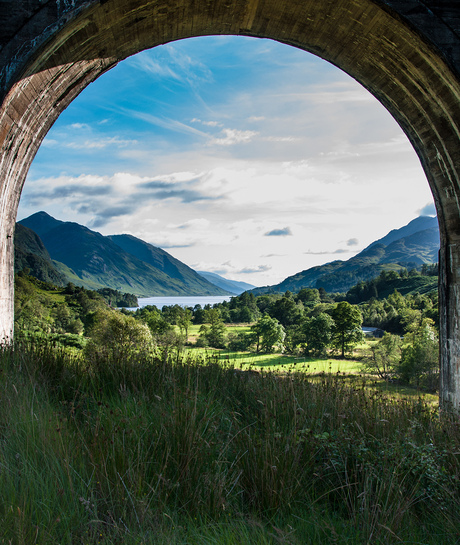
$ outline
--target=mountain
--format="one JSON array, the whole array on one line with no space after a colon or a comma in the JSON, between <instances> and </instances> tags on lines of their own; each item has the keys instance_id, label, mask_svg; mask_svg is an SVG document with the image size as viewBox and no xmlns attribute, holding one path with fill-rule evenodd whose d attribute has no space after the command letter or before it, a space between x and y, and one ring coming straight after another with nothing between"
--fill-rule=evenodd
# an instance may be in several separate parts
<instances>
[{"instance_id":1,"label":"mountain","mask_svg":"<svg viewBox=\"0 0 460 545\"><path fill-rule=\"evenodd\" d=\"M202 271L197 271L199 275L200 275L213 284L233 294L238 295L246 291L251 290L255 288L255 286L244 282L237 281L233 281L225 278L215 273L208 272Z\"/></svg>"},{"instance_id":2,"label":"mountain","mask_svg":"<svg viewBox=\"0 0 460 545\"><path fill-rule=\"evenodd\" d=\"M390 231L386 236L370 244L364 251L365 251L374 245L381 244L387 246L393 242L420 232L425 230L434 229L439 233L438 221L436 217L426 216L419 216L410 222L404 227Z\"/></svg>"},{"instance_id":3,"label":"mountain","mask_svg":"<svg viewBox=\"0 0 460 545\"><path fill-rule=\"evenodd\" d=\"M32 230L18 223L15 228L14 243L15 271L30 270L30 274L42 281L51 283L60 286L67 284L67 279L53 264L50 256L39 236Z\"/></svg>"},{"instance_id":4,"label":"mountain","mask_svg":"<svg viewBox=\"0 0 460 545\"><path fill-rule=\"evenodd\" d=\"M274 292L281 293L286 291L297 292L303 288L323 288L329 292L346 292L360 281L367 280L379 275L382 270L399 270L404 267L411 268L419 267L425 263L434 263L438 261L439 241L439 228L436 218L421 216L402 228L393 230L384 237L372 243L360 253L346 261L336 261L305 270L287 278L279 284L251 290L255 295Z\"/></svg>"},{"instance_id":5,"label":"mountain","mask_svg":"<svg viewBox=\"0 0 460 545\"><path fill-rule=\"evenodd\" d=\"M212 282L210 282L195 271L163 250L131 235L111 235L107 237L126 252L166 274L170 277L184 282L188 287L198 293L205 295L214 295L210 293L210 284L217 286ZM227 294L229 290L223 289L225 291L218 294Z\"/></svg>"},{"instance_id":6,"label":"mountain","mask_svg":"<svg viewBox=\"0 0 460 545\"><path fill-rule=\"evenodd\" d=\"M92 289L108 287L119 291L133 293L139 296L213 295L227 295L228 293L208 282L191 269L162 250L127 235L114 236L118 243L107 237L76 223L56 220L44 212L38 212L18 223L33 230L38 234L50 256L55 267L73 283ZM142 248L146 262L135 255ZM133 254L123 249L119 244L129 245ZM160 260L163 264L158 268L153 263L160 264Z\"/></svg>"}]
</instances>

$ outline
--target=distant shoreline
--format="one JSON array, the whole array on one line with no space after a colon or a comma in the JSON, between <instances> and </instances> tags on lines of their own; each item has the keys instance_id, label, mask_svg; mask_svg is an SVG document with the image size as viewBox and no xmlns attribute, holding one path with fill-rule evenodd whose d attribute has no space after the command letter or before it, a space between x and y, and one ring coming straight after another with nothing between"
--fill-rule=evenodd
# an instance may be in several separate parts
<instances>
[{"instance_id":1,"label":"distant shoreline","mask_svg":"<svg viewBox=\"0 0 460 545\"><path fill-rule=\"evenodd\" d=\"M171 306L178 305L182 307L193 307L199 303L203 308L207 304L211 305L225 301L229 301L232 295L227 295L225 296L186 296L164 297L156 297L138 298L138 306L127 310L134 310L150 305L154 305L160 309L164 306Z\"/></svg>"}]
</instances>

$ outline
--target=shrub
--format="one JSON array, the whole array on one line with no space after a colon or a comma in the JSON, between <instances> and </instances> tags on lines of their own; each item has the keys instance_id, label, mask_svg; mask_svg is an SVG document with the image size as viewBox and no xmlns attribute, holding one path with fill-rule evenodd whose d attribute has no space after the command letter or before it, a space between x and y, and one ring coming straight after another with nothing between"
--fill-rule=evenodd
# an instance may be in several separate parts
<instances>
[{"instance_id":1,"label":"shrub","mask_svg":"<svg viewBox=\"0 0 460 545\"><path fill-rule=\"evenodd\" d=\"M84 350L86 358L92 362L97 362L98 358L110 357L115 361L119 361L130 357L134 354L149 352L153 349L153 338L147 325L143 324L136 320L131 316L127 316L119 312L107 311L99 311L95 313L94 322L89 333L90 339Z\"/></svg>"}]
</instances>

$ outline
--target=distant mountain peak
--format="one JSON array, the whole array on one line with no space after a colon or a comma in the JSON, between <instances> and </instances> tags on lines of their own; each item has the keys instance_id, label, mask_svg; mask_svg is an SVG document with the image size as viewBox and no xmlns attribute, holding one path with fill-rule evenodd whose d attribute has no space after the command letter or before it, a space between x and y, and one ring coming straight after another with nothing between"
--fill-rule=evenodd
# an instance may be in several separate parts
<instances>
[{"instance_id":1,"label":"distant mountain peak","mask_svg":"<svg viewBox=\"0 0 460 545\"><path fill-rule=\"evenodd\" d=\"M203 271L197 271L199 275L203 276L207 280L217 286L233 294L238 295L246 291L251 290L255 288L255 286L244 282L230 280L215 273Z\"/></svg>"},{"instance_id":2,"label":"distant mountain peak","mask_svg":"<svg viewBox=\"0 0 460 545\"><path fill-rule=\"evenodd\" d=\"M65 222L58 220L54 218L44 211L40 211L18 222L28 228L31 229L42 238L43 235L55 228L65 223Z\"/></svg>"},{"instance_id":3,"label":"distant mountain peak","mask_svg":"<svg viewBox=\"0 0 460 545\"><path fill-rule=\"evenodd\" d=\"M378 244L382 244L387 246L393 242L421 231L434 228L439 230L437 217L427 216L420 216L410 221L407 225L406 225L398 229L394 229L382 238L370 244L364 251Z\"/></svg>"}]
</instances>

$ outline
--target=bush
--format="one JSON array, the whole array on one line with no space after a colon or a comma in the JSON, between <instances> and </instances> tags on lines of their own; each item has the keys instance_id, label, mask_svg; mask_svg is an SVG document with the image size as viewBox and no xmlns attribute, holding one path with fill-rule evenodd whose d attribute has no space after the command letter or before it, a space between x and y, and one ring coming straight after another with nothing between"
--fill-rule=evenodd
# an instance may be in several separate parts
<instances>
[{"instance_id":1,"label":"bush","mask_svg":"<svg viewBox=\"0 0 460 545\"><path fill-rule=\"evenodd\" d=\"M242 352L248 350L253 343L253 338L250 334L243 332L233 333L235 332L230 332L227 337L227 346L230 351L235 352Z\"/></svg>"},{"instance_id":2,"label":"bush","mask_svg":"<svg viewBox=\"0 0 460 545\"><path fill-rule=\"evenodd\" d=\"M153 339L150 331L147 325L141 323L131 316L127 316L119 312L107 311L99 311L95 313L93 324L89 333L90 339L85 348L85 357L94 363L100 358L109 357L115 361L119 361L130 357L134 354L140 354L148 352L153 349Z\"/></svg>"}]
</instances>

